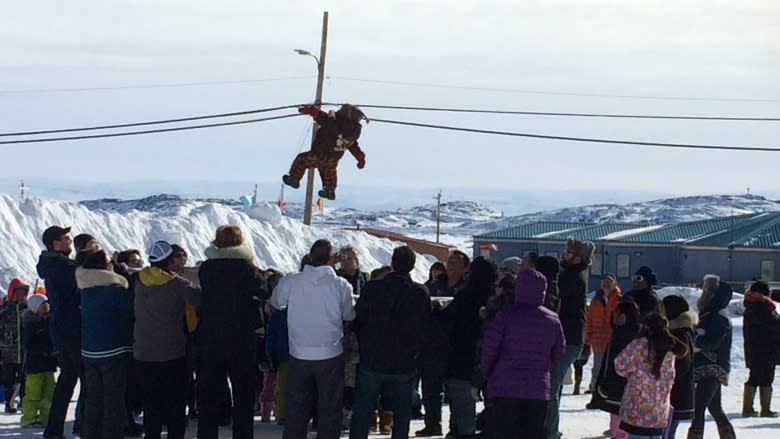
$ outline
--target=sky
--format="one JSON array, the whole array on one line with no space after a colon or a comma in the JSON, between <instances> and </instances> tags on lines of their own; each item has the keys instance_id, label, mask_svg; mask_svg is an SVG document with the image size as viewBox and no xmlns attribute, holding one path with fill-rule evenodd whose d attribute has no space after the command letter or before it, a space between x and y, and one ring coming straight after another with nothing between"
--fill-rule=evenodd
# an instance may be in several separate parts
<instances>
[{"instance_id":1,"label":"sky","mask_svg":"<svg viewBox=\"0 0 780 439\"><path fill-rule=\"evenodd\" d=\"M677 2L584 0L576 1L289 1L285 2L161 0L112 1L78 0L72 1L0 2L0 133L164 119L313 102L316 82L316 61L293 53L298 47L318 54L323 10L330 11L324 98L326 102L565 112L780 117L780 3L766 0ZM339 167L341 201L404 193L428 200L436 190L491 194L512 198L512 193L589 194L582 202L633 194L673 195L775 191L779 153L664 149L492 136L372 123L365 127L360 142L367 155L367 167L359 172L348 154ZM280 179L297 153L308 148L310 120L300 118L197 131L54 143L0 145L4 183L24 179L37 195L52 196L55 186L100 196L162 192L184 187L191 192L247 191L257 182L269 199L279 192ZM365 109L369 117L487 129L557 135L683 143L780 147L780 123L595 119L434 113ZM282 80L189 87L163 87L61 92L39 90L136 86L286 78ZM559 93L698 98L692 99L647 99L563 95ZM286 192L289 200L303 199L303 190ZM15 192L11 184L2 184L0 191Z\"/></svg>"}]
</instances>

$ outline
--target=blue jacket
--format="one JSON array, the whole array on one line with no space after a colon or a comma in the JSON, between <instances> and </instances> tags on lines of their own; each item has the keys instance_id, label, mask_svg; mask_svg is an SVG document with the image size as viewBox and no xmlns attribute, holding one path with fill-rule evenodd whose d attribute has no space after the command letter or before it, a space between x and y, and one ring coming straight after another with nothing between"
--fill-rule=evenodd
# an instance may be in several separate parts
<instances>
[{"instance_id":1,"label":"blue jacket","mask_svg":"<svg viewBox=\"0 0 780 439\"><path fill-rule=\"evenodd\" d=\"M81 290L82 322L81 354L83 362L98 363L127 358L132 355L133 313L134 297L132 291L128 289L128 283L125 278L110 271L79 268L76 272L76 279Z\"/></svg>"},{"instance_id":2,"label":"blue jacket","mask_svg":"<svg viewBox=\"0 0 780 439\"><path fill-rule=\"evenodd\" d=\"M714 377L718 379L722 385L727 385L730 371L730 358L732 343L732 336L733 328L730 320L722 312L728 305L731 300L733 293L730 286L723 281L707 305L700 310L701 314L697 332L698 336L695 341L694 370L694 380L698 382L703 378Z\"/></svg>"},{"instance_id":3,"label":"blue jacket","mask_svg":"<svg viewBox=\"0 0 780 439\"><path fill-rule=\"evenodd\" d=\"M287 316L287 310L278 310L274 309L269 319L266 337L266 347L268 359L273 371L277 370L282 363L288 362L289 358L289 346Z\"/></svg>"},{"instance_id":4,"label":"blue jacket","mask_svg":"<svg viewBox=\"0 0 780 439\"><path fill-rule=\"evenodd\" d=\"M55 346L80 343L81 318L79 290L75 278L76 262L60 252L44 251L40 256L36 267L39 275L45 282L48 300L51 308L51 315L49 319L51 336Z\"/></svg>"}]
</instances>

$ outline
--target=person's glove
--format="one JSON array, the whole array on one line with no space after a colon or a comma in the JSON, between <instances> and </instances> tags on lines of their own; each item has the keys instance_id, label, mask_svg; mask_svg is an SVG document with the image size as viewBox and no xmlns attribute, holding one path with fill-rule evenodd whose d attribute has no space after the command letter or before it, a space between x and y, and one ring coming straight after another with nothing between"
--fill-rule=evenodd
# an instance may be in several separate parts
<instances>
[{"instance_id":1,"label":"person's glove","mask_svg":"<svg viewBox=\"0 0 780 439\"><path fill-rule=\"evenodd\" d=\"M363 153L358 157L357 168L361 170L364 169L364 168L366 164L365 158L365 154Z\"/></svg>"},{"instance_id":2,"label":"person's glove","mask_svg":"<svg viewBox=\"0 0 780 439\"><path fill-rule=\"evenodd\" d=\"M305 106L298 108L298 112L302 114L308 115L314 117L318 115L320 111L319 107L315 106Z\"/></svg>"}]
</instances>

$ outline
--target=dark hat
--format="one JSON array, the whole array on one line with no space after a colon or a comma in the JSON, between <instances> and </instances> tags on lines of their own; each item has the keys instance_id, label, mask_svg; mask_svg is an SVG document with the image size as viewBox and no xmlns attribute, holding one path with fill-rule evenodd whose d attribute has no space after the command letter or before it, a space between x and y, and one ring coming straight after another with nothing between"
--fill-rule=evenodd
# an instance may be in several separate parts
<instances>
[{"instance_id":1,"label":"dark hat","mask_svg":"<svg viewBox=\"0 0 780 439\"><path fill-rule=\"evenodd\" d=\"M654 272L651 267L645 266L641 266L635 273L635 277L640 277L641 275L642 280L646 281L649 286L657 285L657 278Z\"/></svg>"},{"instance_id":2,"label":"dark hat","mask_svg":"<svg viewBox=\"0 0 780 439\"><path fill-rule=\"evenodd\" d=\"M688 303L685 298L679 295L671 295L666 297L662 301L665 313L668 320L672 320L691 309Z\"/></svg>"},{"instance_id":3,"label":"dark hat","mask_svg":"<svg viewBox=\"0 0 780 439\"><path fill-rule=\"evenodd\" d=\"M770 289L769 284L763 281L757 281L750 286L750 291L761 294L767 296L771 295L770 294Z\"/></svg>"},{"instance_id":4,"label":"dark hat","mask_svg":"<svg viewBox=\"0 0 780 439\"><path fill-rule=\"evenodd\" d=\"M51 226L45 230L42 236L42 241L44 245L48 248L50 248L53 242L59 240L64 235L70 233L72 227L65 227L65 228L58 226Z\"/></svg>"},{"instance_id":5,"label":"dark hat","mask_svg":"<svg viewBox=\"0 0 780 439\"><path fill-rule=\"evenodd\" d=\"M84 233L85 234L80 234L73 238L73 244L77 252L85 248L90 241L96 240L94 236Z\"/></svg>"},{"instance_id":6,"label":"dark hat","mask_svg":"<svg viewBox=\"0 0 780 439\"><path fill-rule=\"evenodd\" d=\"M535 267L536 269L548 278L557 277L560 271L560 266L559 262L555 257L549 256L541 256L536 260Z\"/></svg>"},{"instance_id":7,"label":"dark hat","mask_svg":"<svg viewBox=\"0 0 780 439\"><path fill-rule=\"evenodd\" d=\"M573 254L578 257L585 264L590 265L592 261L592 257L595 251L595 243L588 241L582 241L571 238L569 238L566 245L566 249Z\"/></svg>"}]
</instances>

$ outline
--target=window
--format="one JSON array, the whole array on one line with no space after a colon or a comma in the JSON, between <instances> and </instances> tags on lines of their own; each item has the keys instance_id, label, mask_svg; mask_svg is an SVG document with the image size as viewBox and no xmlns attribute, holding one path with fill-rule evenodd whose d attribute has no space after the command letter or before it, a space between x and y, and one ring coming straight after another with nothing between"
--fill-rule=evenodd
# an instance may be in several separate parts
<instances>
[{"instance_id":1,"label":"window","mask_svg":"<svg viewBox=\"0 0 780 439\"><path fill-rule=\"evenodd\" d=\"M775 271L775 260L763 260L761 263L761 276L762 280L769 282L774 281Z\"/></svg>"},{"instance_id":2,"label":"window","mask_svg":"<svg viewBox=\"0 0 780 439\"><path fill-rule=\"evenodd\" d=\"M617 254L617 278L629 278L631 274L630 265L630 256L625 254Z\"/></svg>"},{"instance_id":3,"label":"window","mask_svg":"<svg viewBox=\"0 0 780 439\"><path fill-rule=\"evenodd\" d=\"M603 275L603 259L604 255L601 253L595 253L592 258L591 273L593 275Z\"/></svg>"}]
</instances>

